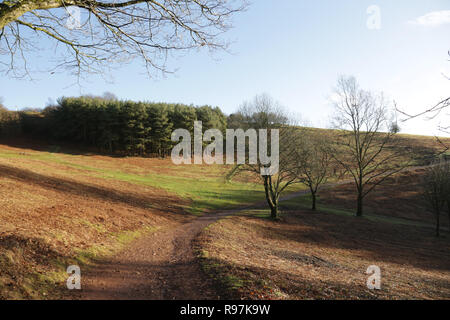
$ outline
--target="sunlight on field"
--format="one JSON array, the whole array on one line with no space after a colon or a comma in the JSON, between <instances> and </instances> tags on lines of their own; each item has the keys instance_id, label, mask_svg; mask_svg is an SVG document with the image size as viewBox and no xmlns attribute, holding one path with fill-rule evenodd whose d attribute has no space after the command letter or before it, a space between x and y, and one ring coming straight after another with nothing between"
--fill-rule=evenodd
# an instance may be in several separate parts
<instances>
[{"instance_id":1,"label":"sunlight on field","mask_svg":"<svg viewBox=\"0 0 450 320\"><path fill-rule=\"evenodd\" d=\"M260 219L271 224L268 210L264 208L265 200L263 189L258 177L245 173L227 182L225 177L232 167L215 165L174 165L170 159L156 159L132 157L118 157L72 152L53 146L36 149L0 145L0 186L5 193L14 190L9 196L1 199L3 209L0 219L2 227L4 248L0 248L0 269L5 273L0 279L0 297L16 298L33 298L60 297L56 290L64 284L66 265L75 263L87 268L95 261L112 255L137 238L154 231L170 228L197 215L234 208L242 208L249 204L260 203L262 208L250 210L241 214L249 219ZM250 288L246 273L230 271L221 277L233 291L249 289L271 298L286 298L286 294L275 281L262 279L249 275L254 281ZM369 210L363 220L373 223L387 223L393 226L406 227L428 227L429 223L373 214ZM336 217L327 219L353 218L354 213L352 209L324 203L319 197L318 210ZM282 220L289 216L289 211L309 209L310 196L299 196L282 203ZM235 254L241 254L238 240L232 246L229 261L233 261ZM214 259L214 249L205 243L203 253ZM208 268L217 269L228 264L211 260ZM287 189L286 193L307 189L302 184ZM409 144L417 146L419 141L426 143L427 139L414 138ZM229 225L230 236L236 237L239 230ZM226 230L219 230L221 234L215 234L218 240L228 236ZM206 229L216 233L217 227L213 226ZM15 270L10 276L5 270ZM263 256L257 256L255 264ZM261 253L266 254L266 246ZM282 241L279 246L287 245Z\"/></svg>"},{"instance_id":2,"label":"sunlight on field","mask_svg":"<svg viewBox=\"0 0 450 320\"><path fill-rule=\"evenodd\" d=\"M155 159L113 158L102 156L92 156L61 154L45 152L18 153L17 151L1 150L0 158L19 160L27 168L32 169L36 166L57 164L64 167L52 167L52 172L74 176L86 175L103 179L121 181L137 185L148 186L166 191L193 202L185 210L198 215L206 210L215 210L264 200L264 192L261 184L241 182L237 181L227 182L224 177L231 166L199 166L193 165L175 166L169 159L159 160ZM164 171L164 174L156 173Z\"/></svg>"},{"instance_id":3,"label":"sunlight on field","mask_svg":"<svg viewBox=\"0 0 450 320\"><path fill-rule=\"evenodd\" d=\"M78 175L87 175L98 178L127 182L133 184L147 186L167 191L185 199L191 200L193 204L186 208L188 212L199 214L206 210L215 210L264 200L264 192L261 184L225 181L226 168L216 166L198 166L192 165L176 166L171 163L169 159L163 160L143 159L136 165L123 163L127 160L111 158L106 161L104 156L100 161L97 157L33 152L25 156L12 151L4 152L0 152L0 158L20 160L26 167L31 169L35 166L44 163L49 166L56 164L65 166L65 168L56 167L51 171L63 174ZM166 174L157 174L155 170L161 171L163 167ZM156 168L152 165L156 162L158 164Z\"/></svg>"},{"instance_id":4,"label":"sunlight on field","mask_svg":"<svg viewBox=\"0 0 450 320\"><path fill-rule=\"evenodd\" d=\"M444 299L449 297L449 272L448 268L449 244L448 239L436 239L428 229L416 226L377 221L371 221L350 216L298 209L285 215L281 222L275 223L269 220L267 210L249 210L216 222L204 231L196 243L197 252L205 272L210 275L228 298L249 300L308 299ZM367 277L365 271L370 264L380 266L382 273L382 290L368 290L366 286Z\"/></svg>"}]
</instances>

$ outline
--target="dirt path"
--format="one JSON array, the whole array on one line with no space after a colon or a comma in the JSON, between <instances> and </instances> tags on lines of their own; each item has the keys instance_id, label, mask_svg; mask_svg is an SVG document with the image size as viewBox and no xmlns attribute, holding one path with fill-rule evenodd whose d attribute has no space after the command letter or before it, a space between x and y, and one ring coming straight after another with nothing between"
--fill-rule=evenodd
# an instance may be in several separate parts
<instances>
[{"instance_id":1,"label":"dirt path","mask_svg":"<svg viewBox=\"0 0 450 320\"><path fill-rule=\"evenodd\" d=\"M134 242L124 250L115 256L100 263L94 268L82 274L82 290L80 298L90 300L173 300L186 299L191 300L220 299L211 281L202 271L195 257L192 245L193 241L204 228L222 218L252 208L265 207L266 203L262 202L248 207L207 215L197 218L192 221L167 230L157 232L141 238ZM285 201L306 193L308 191L300 191L283 197L280 201Z\"/></svg>"},{"instance_id":2,"label":"dirt path","mask_svg":"<svg viewBox=\"0 0 450 320\"><path fill-rule=\"evenodd\" d=\"M131 299L157 300L186 299L198 300L203 299L220 299L210 281L203 273L195 258L192 245L193 240L205 227L221 218L240 211L235 210L226 212L204 216L165 231L160 231L144 237L134 242L119 254L103 262L91 270L82 275L82 289L81 299L104 299L111 300L118 299L122 300Z\"/></svg>"},{"instance_id":3,"label":"dirt path","mask_svg":"<svg viewBox=\"0 0 450 320\"><path fill-rule=\"evenodd\" d=\"M213 214L209 214L165 231L160 231L144 237L134 242L119 254L103 262L92 270L82 274L82 288L81 299L123 300L128 299L158 300L187 299L191 300L214 299L220 299L210 280L202 271L195 257L192 244L197 235L207 226L226 216L238 213L247 209L263 207L267 205L263 202L245 208ZM280 201L286 201L310 192L308 191L300 191L283 197ZM327 187L348 183L350 181L342 181L338 183L328 184Z\"/></svg>"}]
</instances>

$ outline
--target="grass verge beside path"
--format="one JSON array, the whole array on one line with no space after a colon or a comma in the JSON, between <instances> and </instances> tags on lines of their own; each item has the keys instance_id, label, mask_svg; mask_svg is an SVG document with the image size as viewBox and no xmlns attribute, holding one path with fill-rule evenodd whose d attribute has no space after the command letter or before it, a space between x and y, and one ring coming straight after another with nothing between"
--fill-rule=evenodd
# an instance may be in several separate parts
<instances>
[{"instance_id":1,"label":"grass verge beside path","mask_svg":"<svg viewBox=\"0 0 450 320\"><path fill-rule=\"evenodd\" d=\"M221 220L206 228L197 239L195 243L196 252L203 269L216 283L223 297L234 299L391 299L450 299L450 237L435 238L428 228L403 224L362 219L352 216L299 209L294 212L285 212L281 221L277 222L270 221L268 210L249 210ZM380 266L382 273L382 290L369 290L366 285L367 278L366 269L372 265Z\"/></svg>"}]
</instances>

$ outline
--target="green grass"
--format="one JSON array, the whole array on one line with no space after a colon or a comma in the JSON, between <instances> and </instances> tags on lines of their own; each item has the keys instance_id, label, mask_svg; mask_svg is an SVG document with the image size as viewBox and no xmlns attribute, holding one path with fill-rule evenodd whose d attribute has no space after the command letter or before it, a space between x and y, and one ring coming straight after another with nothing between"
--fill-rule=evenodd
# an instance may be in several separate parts
<instances>
[{"instance_id":1,"label":"green grass","mask_svg":"<svg viewBox=\"0 0 450 320\"><path fill-rule=\"evenodd\" d=\"M113 169L105 167L105 161L93 161L88 165L77 163L80 159L79 156L75 156L42 152L37 153L35 152L23 155L16 152L4 151L0 153L0 158L19 158L29 160L34 160L60 164L75 169L70 175L87 175L99 178L125 182L138 185L142 185L164 190L191 202L186 210L193 214L200 214L210 210L218 210L231 208L260 201L264 199L264 192L262 184L235 182L227 182L222 171L215 166L211 166L211 170L207 176L199 170L199 167L194 165L186 166L173 166L174 171L174 175L153 173L143 173L139 174L121 169ZM64 174L68 174L67 170L64 170L55 168L54 172ZM130 167L130 171L143 171L138 167Z\"/></svg>"},{"instance_id":2,"label":"green grass","mask_svg":"<svg viewBox=\"0 0 450 320\"><path fill-rule=\"evenodd\" d=\"M191 178L156 174L142 175L131 174L123 172L108 170L98 176L103 178L116 180L159 188L186 199L192 200L192 204L189 206L188 211L194 214L199 214L207 210L217 210L260 201L264 198L264 193L262 185L235 182L227 183L223 177L209 178Z\"/></svg>"}]
</instances>

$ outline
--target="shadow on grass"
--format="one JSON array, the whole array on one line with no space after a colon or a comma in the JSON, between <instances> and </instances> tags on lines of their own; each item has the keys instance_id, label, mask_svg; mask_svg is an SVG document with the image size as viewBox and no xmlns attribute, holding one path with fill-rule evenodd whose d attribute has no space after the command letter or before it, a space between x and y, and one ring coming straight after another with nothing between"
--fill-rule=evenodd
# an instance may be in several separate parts
<instances>
[{"instance_id":1,"label":"shadow on grass","mask_svg":"<svg viewBox=\"0 0 450 320\"><path fill-rule=\"evenodd\" d=\"M4 165L0 165L0 177L6 177L21 181L24 183L38 186L47 189L55 190L67 194L67 196L74 195L84 197L125 204L139 208L146 209L164 209L167 213L184 214L182 204L179 199L172 198L162 195L158 197L154 195L148 198L142 197L138 197L131 193L118 191L113 189L106 188L102 188L95 186L81 183L71 180L53 177L33 172L29 170L12 167Z\"/></svg>"},{"instance_id":2,"label":"shadow on grass","mask_svg":"<svg viewBox=\"0 0 450 320\"><path fill-rule=\"evenodd\" d=\"M378 200L379 204L378 208L372 207L378 202L373 202L373 200L366 205L364 214L362 218L377 222L382 222L403 225L424 227L435 230L433 213L427 211L426 207L422 206L422 203L417 203L417 197L413 196L408 196L402 195L398 201L390 201L393 203L391 207L383 206L383 200ZM322 197L318 196L317 211L327 213L350 217L354 217L356 210L351 209L356 201L344 201L338 206L339 199L332 203L325 201L320 201ZM286 211L307 210L311 210L311 199L309 195L304 195L281 203L281 208ZM444 211L441 218L441 229L444 233L448 228L449 223L446 219ZM407 209L404 208L405 204L409 205ZM376 197L376 193L372 196ZM422 213L419 216L418 212Z\"/></svg>"},{"instance_id":3,"label":"shadow on grass","mask_svg":"<svg viewBox=\"0 0 450 320\"><path fill-rule=\"evenodd\" d=\"M363 272L366 270L344 270L338 266L330 265L322 265L318 267L313 265L308 268L327 273L325 278L313 272L309 278L293 272L282 271L273 268L231 264L225 260L219 259L202 258L201 262L205 271L214 281L216 286L223 296L228 299L245 300L267 300L278 299L301 300L318 299L343 300L414 299L419 299L424 296L432 297L436 299L445 299L449 297L450 293L447 281L429 276L417 277L410 275L404 277L396 274L383 278L381 290L371 290L367 288L366 281L368 276ZM398 286L405 290L397 290ZM416 283L412 286L412 282Z\"/></svg>"},{"instance_id":4,"label":"shadow on grass","mask_svg":"<svg viewBox=\"0 0 450 320\"><path fill-rule=\"evenodd\" d=\"M433 269L445 271L450 271L450 234L445 234L440 238L436 238L432 230L423 227L403 225L381 222L376 222L361 218L335 215L307 210L287 213L283 222L279 222L262 225L258 224L254 226L262 238L280 241L286 240L311 245L334 249L341 249L360 252L374 261L382 261L404 265L409 265L425 269ZM251 219L260 219L254 217Z\"/></svg>"},{"instance_id":5,"label":"shadow on grass","mask_svg":"<svg viewBox=\"0 0 450 320\"><path fill-rule=\"evenodd\" d=\"M35 238L27 238L17 235L0 235L0 298L5 299L43 299L43 293L47 294L55 295L55 298L60 296L55 284L59 280L54 277L57 274L64 277L65 266L60 265L56 266L58 261L75 261L55 250L41 239Z\"/></svg>"},{"instance_id":6,"label":"shadow on grass","mask_svg":"<svg viewBox=\"0 0 450 320\"><path fill-rule=\"evenodd\" d=\"M286 299L293 300L316 299L380 299L376 293L367 289L364 284L364 280L360 283L345 281L348 283L340 282L334 282L302 277L293 273L285 272L268 267L265 268L253 266L232 264L225 260L213 258L200 258L201 263L205 272L214 280L215 285L220 293L225 299L244 300L278 300ZM327 268L329 273L340 273L339 268Z\"/></svg>"},{"instance_id":7,"label":"shadow on grass","mask_svg":"<svg viewBox=\"0 0 450 320\"><path fill-rule=\"evenodd\" d=\"M15 148L23 149L27 149L40 152L60 153L70 155L82 155L86 156L99 155L105 155L117 157L122 157L117 155L108 155L108 154L99 152L96 148L84 147L78 144L72 144L51 139L41 138L34 138L29 136L23 135L23 136L11 138L0 138L0 144Z\"/></svg>"},{"instance_id":8,"label":"shadow on grass","mask_svg":"<svg viewBox=\"0 0 450 320\"><path fill-rule=\"evenodd\" d=\"M99 150L99 148L72 142L62 141L41 137L35 137L24 135L16 137L10 138L0 138L0 144L15 148L23 149L27 149L39 152L61 153L62 154L78 156L105 156L115 158L125 158L130 157L126 153L114 153L104 150ZM146 158L161 158L156 155L150 154L139 157Z\"/></svg>"}]
</instances>

